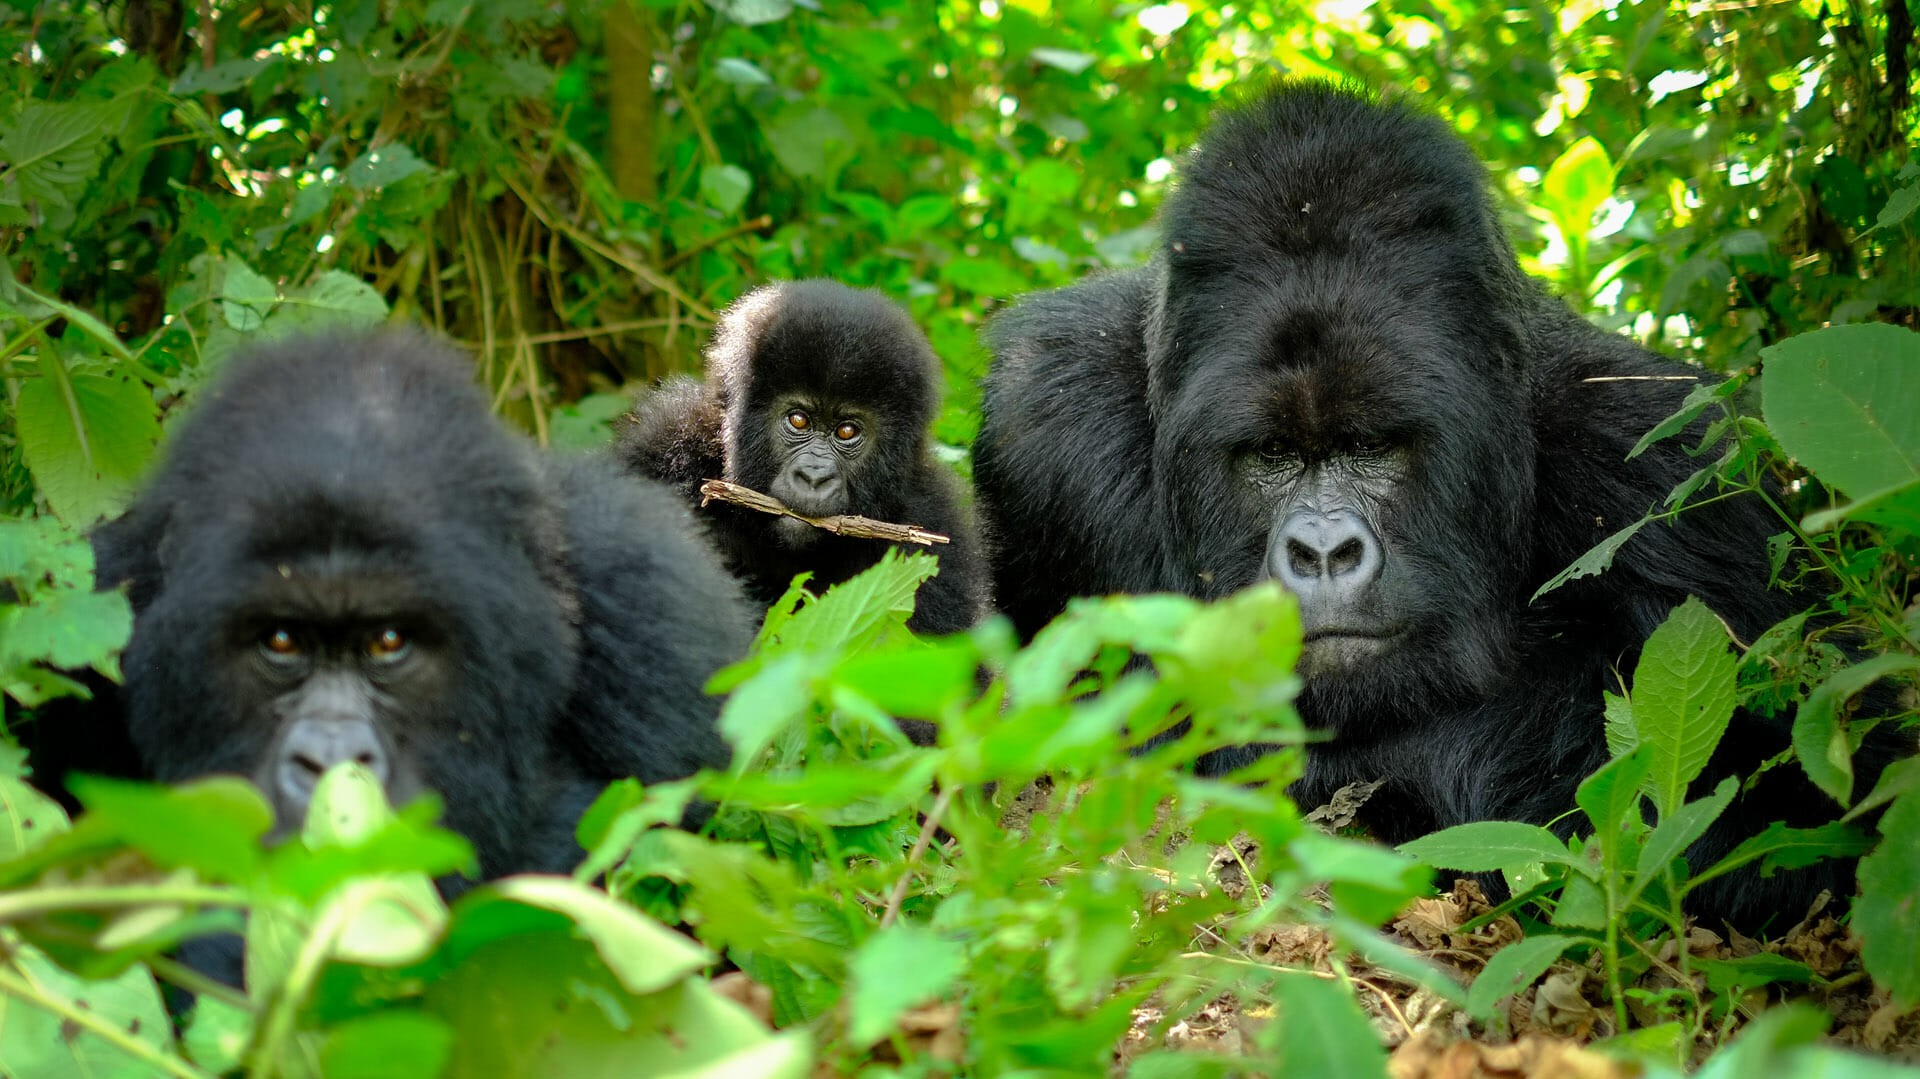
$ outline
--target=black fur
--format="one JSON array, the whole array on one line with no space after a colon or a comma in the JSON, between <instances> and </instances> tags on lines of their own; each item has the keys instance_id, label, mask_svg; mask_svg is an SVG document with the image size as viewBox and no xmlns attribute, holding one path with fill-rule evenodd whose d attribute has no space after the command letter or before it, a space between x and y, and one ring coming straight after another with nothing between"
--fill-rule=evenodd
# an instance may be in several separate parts
<instances>
[{"instance_id":1,"label":"black fur","mask_svg":"<svg viewBox=\"0 0 1920 1079\"><path fill-rule=\"evenodd\" d=\"M1291 83L1223 112L1189 160L1161 216L1163 246L1150 265L1027 299L997 319L975 472L984 516L996 535L995 591L1023 635L1031 635L1075 595L1167 589L1216 597L1253 582L1274 566L1275 492L1247 480L1344 460L1352 511L1370 522L1386 555L1368 610L1398 633L1382 653L1339 654L1316 667L1310 642L1301 714L1334 738L1313 748L1294 796L1312 806L1349 781L1387 779L1364 811L1375 834L1394 843L1467 820L1514 819L1543 823L1571 809L1574 785L1606 759L1600 704L1651 630L1689 593L1699 596L1746 640L1801 605L1769 584L1763 543L1777 529L1756 499L1714 504L1641 532L1601 577L1572 583L1530 604L1532 592L1603 537L1641 516L1701 464L1670 439L1630 462L1625 456L1641 435L1676 408L1691 382L1586 380L1598 376L1698 374L1587 324L1522 273L1487 196L1484 168L1437 119L1328 85ZM1793 874L1731 876L1708 886L1697 906L1747 924L1798 917L1818 887L1846 891L1851 866L1827 865ZM1835 809L1794 767L1774 768L1691 854L1709 860L1777 818L1810 825ZM1786 743L1781 725L1741 714L1702 783L1746 772ZM1861 762L1869 784L1883 753Z\"/></svg>"},{"instance_id":2,"label":"black fur","mask_svg":"<svg viewBox=\"0 0 1920 1079\"><path fill-rule=\"evenodd\" d=\"M550 459L497 423L471 377L472 365L446 346L410 333L315 338L259 347L233 360L174 428L164 461L126 514L93 534L101 587L127 587L137 615L122 661L126 692L80 714L55 710L39 720L54 751L35 757L38 781L56 787L65 768L126 772L169 782L220 771L252 777L273 796L278 707L257 686L261 627L335 616L340 623L394 617L420 645L419 675L383 688L375 708L396 771L413 782L389 787L397 798L426 787L444 798L446 824L474 842L483 875L569 869L581 856L571 834L580 810L613 778L663 780L727 762L714 726L718 703L700 690L710 673L745 653L751 617L679 500L596 459ZM132 769L109 749L131 742ZM99 747L94 754L74 750L82 734Z\"/></svg>"},{"instance_id":3,"label":"black fur","mask_svg":"<svg viewBox=\"0 0 1920 1079\"><path fill-rule=\"evenodd\" d=\"M859 417L868 446L843 468L844 498L828 512L855 514L889 522L918 525L951 537L951 544L927 548L900 544L938 556L940 573L921 589L910 628L926 635L956 632L974 625L987 608L985 562L955 476L932 457L928 429L936 414L941 373L937 356L905 312L878 293L817 280L769 284L746 295L724 313L708 351L708 376L705 384L683 377L668 381L642 398L624 422L615 453L631 471L672 484L697 506L701 481L719 477L775 495L780 473L792 460L777 427L796 399L824 418ZM765 605L779 598L799 571L812 571L811 589L825 589L873 565L892 543L832 535L790 520L716 503L700 511L730 567L745 581L750 597Z\"/></svg>"}]
</instances>

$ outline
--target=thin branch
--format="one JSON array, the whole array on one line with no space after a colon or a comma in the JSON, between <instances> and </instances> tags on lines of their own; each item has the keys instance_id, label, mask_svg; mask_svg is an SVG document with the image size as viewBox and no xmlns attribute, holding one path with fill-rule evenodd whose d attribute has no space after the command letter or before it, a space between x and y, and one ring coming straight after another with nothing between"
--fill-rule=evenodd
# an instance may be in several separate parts
<instances>
[{"instance_id":1,"label":"thin branch","mask_svg":"<svg viewBox=\"0 0 1920 1079\"><path fill-rule=\"evenodd\" d=\"M899 916L915 867L926 852L945 812L951 804L957 787L943 786L926 816L920 833L908 854L902 874L895 882L878 925L881 930L891 925Z\"/></svg>"},{"instance_id":2,"label":"thin branch","mask_svg":"<svg viewBox=\"0 0 1920 1079\"><path fill-rule=\"evenodd\" d=\"M856 515L836 515L820 518L807 517L792 510L776 498L724 480L708 479L700 487L702 508L716 500L769 514L789 517L839 535L919 544L925 546L951 543L949 536L927 530L917 525L890 523Z\"/></svg>"}]
</instances>

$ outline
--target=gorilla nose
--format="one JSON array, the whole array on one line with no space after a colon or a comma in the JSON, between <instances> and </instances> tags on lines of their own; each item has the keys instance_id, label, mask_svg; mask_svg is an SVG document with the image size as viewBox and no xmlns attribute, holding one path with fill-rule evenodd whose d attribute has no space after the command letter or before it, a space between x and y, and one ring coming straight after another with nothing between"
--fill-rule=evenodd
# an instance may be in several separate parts
<instances>
[{"instance_id":1,"label":"gorilla nose","mask_svg":"<svg viewBox=\"0 0 1920 1079\"><path fill-rule=\"evenodd\" d=\"M815 460L803 460L795 465L792 471L793 478L800 489L817 493L825 493L831 490L838 480L838 469L830 462Z\"/></svg>"},{"instance_id":2,"label":"gorilla nose","mask_svg":"<svg viewBox=\"0 0 1920 1079\"><path fill-rule=\"evenodd\" d=\"M1302 599L1340 602L1350 600L1379 577L1383 560L1377 539L1357 516L1347 513L1302 513L1287 517L1271 550L1269 571Z\"/></svg>"},{"instance_id":3,"label":"gorilla nose","mask_svg":"<svg viewBox=\"0 0 1920 1079\"><path fill-rule=\"evenodd\" d=\"M295 724L283 743L276 778L283 796L294 805L303 806L308 802L322 774L332 765L346 761L354 761L366 767L384 787L391 775L390 760L371 724L361 719L302 719Z\"/></svg>"}]
</instances>

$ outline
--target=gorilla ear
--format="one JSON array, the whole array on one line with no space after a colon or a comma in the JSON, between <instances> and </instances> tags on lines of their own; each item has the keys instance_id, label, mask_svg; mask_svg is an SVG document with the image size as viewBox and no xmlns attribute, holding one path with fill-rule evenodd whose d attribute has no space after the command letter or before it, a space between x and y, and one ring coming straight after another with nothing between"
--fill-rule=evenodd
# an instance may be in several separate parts
<instances>
[{"instance_id":1,"label":"gorilla ear","mask_svg":"<svg viewBox=\"0 0 1920 1079\"><path fill-rule=\"evenodd\" d=\"M142 609L159 590L166 576L165 568L176 560L178 543L173 540L173 505L169 502L143 501L137 503L124 514L95 528L89 538L94 551L96 588L106 589L127 586L130 600L136 610Z\"/></svg>"}]
</instances>

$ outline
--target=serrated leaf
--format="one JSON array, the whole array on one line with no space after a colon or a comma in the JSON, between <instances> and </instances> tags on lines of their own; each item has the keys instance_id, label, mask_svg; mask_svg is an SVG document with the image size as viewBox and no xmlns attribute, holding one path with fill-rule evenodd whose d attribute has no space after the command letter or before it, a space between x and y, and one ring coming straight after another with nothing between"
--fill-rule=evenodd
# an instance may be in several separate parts
<instances>
[{"instance_id":1,"label":"serrated leaf","mask_svg":"<svg viewBox=\"0 0 1920 1079\"><path fill-rule=\"evenodd\" d=\"M278 292L274 284L237 257L229 256L225 259L221 294L223 318L232 329L245 333L259 329L278 299Z\"/></svg>"},{"instance_id":2,"label":"serrated leaf","mask_svg":"<svg viewBox=\"0 0 1920 1079\"><path fill-rule=\"evenodd\" d=\"M1644 517L1610 535L1583 554L1572 564L1539 587L1529 599L1529 603L1537 601L1540 597L1572 580L1597 575L1610 567L1616 554L1652 518Z\"/></svg>"},{"instance_id":3,"label":"serrated leaf","mask_svg":"<svg viewBox=\"0 0 1920 1079\"><path fill-rule=\"evenodd\" d=\"M1844 807L1851 804L1854 779L1852 756L1857 743L1839 721L1839 708L1852 697L1883 678L1920 672L1920 659L1896 653L1875 656L1838 671L1808 693L1807 699L1796 712L1791 735L1796 755L1809 778Z\"/></svg>"},{"instance_id":4,"label":"serrated leaf","mask_svg":"<svg viewBox=\"0 0 1920 1079\"><path fill-rule=\"evenodd\" d=\"M1920 1002L1920 842L1920 796L1910 793L1895 799L1880 821L1880 831L1885 838L1878 848L1859 862L1858 877L1861 894L1854 907L1853 925L1862 939L1862 959L1875 982L1887 989L1901 1008L1910 1009Z\"/></svg>"},{"instance_id":5,"label":"serrated leaf","mask_svg":"<svg viewBox=\"0 0 1920 1079\"><path fill-rule=\"evenodd\" d=\"M733 164L716 164L704 167L700 172L699 191L702 200L723 214L730 215L740 210L753 188L753 178L745 169Z\"/></svg>"},{"instance_id":6,"label":"serrated leaf","mask_svg":"<svg viewBox=\"0 0 1920 1079\"><path fill-rule=\"evenodd\" d=\"M1584 860L1571 853L1565 843L1548 830L1535 825L1508 821L1483 821L1454 826L1400 845L1399 851L1436 868L1473 872L1504 870L1535 862L1572 866L1584 872L1590 872Z\"/></svg>"},{"instance_id":7,"label":"serrated leaf","mask_svg":"<svg viewBox=\"0 0 1920 1079\"><path fill-rule=\"evenodd\" d=\"M1646 789L1662 819L1684 802L1688 785L1700 774L1724 733L1735 708L1738 661L1728 646L1728 634L1718 618L1698 599L1691 596L1648 637L1636 666L1631 694L1636 735L1648 757L1649 771Z\"/></svg>"},{"instance_id":8,"label":"serrated leaf","mask_svg":"<svg viewBox=\"0 0 1920 1079\"><path fill-rule=\"evenodd\" d=\"M78 373L70 374L49 351L39 358L40 377L20 380L16 428L24 457L38 487L58 516L68 523L83 527L122 508L152 457L160 434L156 407L150 391L140 382Z\"/></svg>"},{"instance_id":9,"label":"serrated leaf","mask_svg":"<svg viewBox=\"0 0 1920 1079\"><path fill-rule=\"evenodd\" d=\"M896 923L871 935L854 954L850 963L849 1040L856 1046L868 1046L891 1030L901 1015L912 1007L939 999L952 988L966 968L965 952L962 945L931 930L906 923Z\"/></svg>"},{"instance_id":10,"label":"serrated leaf","mask_svg":"<svg viewBox=\"0 0 1920 1079\"><path fill-rule=\"evenodd\" d=\"M1469 1015L1485 1020L1493 1016L1495 1008L1502 999L1526 988L1539 978L1570 948L1585 942L1581 938L1552 934L1540 934L1526 937L1503 948L1489 959L1468 990L1466 1008Z\"/></svg>"},{"instance_id":11,"label":"serrated leaf","mask_svg":"<svg viewBox=\"0 0 1920 1079\"><path fill-rule=\"evenodd\" d=\"M1793 828L1776 820L1762 833L1742 842L1713 866L1696 873L1696 882L1730 871L1750 862L1759 861L1761 876L1769 876L1777 870L1802 868L1827 858L1846 857L1859 854L1872 846L1871 840L1857 828L1837 821L1812 829Z\"/></svg>"},{"instance_id":12,"label":"serrated leaf","mask_svg":"<svg viewBox=\"0 0 1920 1079\"><path fill-rule=\"evenodd\" d=\"M1731 802L1738 789L1738 780L1728 776L1707 797L1687 804L1664 816L1648 836L1640 852L1633 884L1621 906L1628 905L1667 869L1672 860L1680 856L1705 833Z\"/></svg>"},{"instance_id":13,"label":"serrated leaf","mask_svg":"<svg viewBox=\"0 0 1920 1079\"><path fill-rule=\"evenodd\" d=\"M386 302L373 286L356 276L337 269L321 273L310 285L292 291L273 309L261 330L262 338L279 338L328 329L364 330L378 326L385 321L389 313Z\"/></svg>"},{"instance_id":14,"label":"serrated leaf","mask_svg":"<svg viewBox=\"0 0 1920 1079\"><path fill-rule=\"evenodd\" d=\"M361 191L373 191L398 182L416 174L434 172L433 168L418 158L406 143L391 142L365 152L348 164L342 175L348 187Z\"/></svg>"},{"instance_id":15,"label":"serrated leaf","mask_svg":"<svg viewBox=\"0 0 1920 1079\"><path fill-rule=\"evenodd\" d=\"M1762 350L1765 363L1762 380L1764 417L1782 449L1827 484L1857 498L1920 481L1920 378L1920 333L1881 323L1832 326L1802 334Z\"/></svg>"},{"instance_id":16,"label":"serrated leaf","mask_svg":"<svg viewBox=\"0 0 1920 1079\"><path fill-rule=\"evenodd\" d=\"M1889 228L1897 225L1904 221L1920 208L1920 184L1903 188L1893 194L1877 215L1873 229Z\"/></svg>"},{"instance_id":17,"label":"serrated leaf","mask_svg":"<svg viewBox=\"0 0 1920 1079\"><path fill-rule=\"evenodd\" d=\"M0 128L0 162L5 162L8 168L0 174L0 203L36 209L43 214L72 207L99 169L109 150L113 119L123 113L103 105L35 101L28 103L12 121Z\"/></svg>"}]
</instances>

